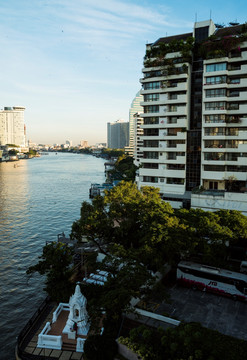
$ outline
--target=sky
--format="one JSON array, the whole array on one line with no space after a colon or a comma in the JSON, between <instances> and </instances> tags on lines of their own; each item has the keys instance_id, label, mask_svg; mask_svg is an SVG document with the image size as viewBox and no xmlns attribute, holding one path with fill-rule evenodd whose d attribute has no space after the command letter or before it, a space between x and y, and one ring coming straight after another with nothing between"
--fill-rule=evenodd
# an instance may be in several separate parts
<instances>
[{"instance_id":1,"label":"sky","mask_svg":"<svg viewBox=\"0 0 247 360\"><path fill-rule=\"evenodd\" d=\"M143 60L146 44L151 43L159 38L193 31L194 22L212 19L215 23L227 25L231 22L245 23L247 19L247 0L234 1L230 0L185 1L179 0L37 0L0 0L0 81L1 87L0 110L7 106L25 106L25 120L27 131L27 138L37 143L48 144L63 143L70 138L75 146L82 140L87 140L90 145L106 141L107 122L113 122L119 119L129 120L129 109L136 94L141 88L140 79L142 75Z\"/></svg>"}]
</instances>

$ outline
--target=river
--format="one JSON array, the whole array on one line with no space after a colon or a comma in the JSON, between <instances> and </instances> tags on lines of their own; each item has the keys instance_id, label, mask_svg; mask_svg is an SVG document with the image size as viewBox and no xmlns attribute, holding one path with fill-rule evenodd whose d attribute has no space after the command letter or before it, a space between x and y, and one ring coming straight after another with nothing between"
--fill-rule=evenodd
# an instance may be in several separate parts
<instances>
[{"instance_id":1,"label":"river","mask_svg":"<svg viewBox=\"0 0 247 360\"><path fill-rule=\"evenodd\" d=\"M45 296L43 289L43 278L37 274L29 278L26 274L26 269L31 265L36 263L46 241L56 241L58 233L64 232L68 236L71 229L72 222L79 218L81 204L84 200L89 201L89 190L91 182L100 183L105 181L104 170L104 160L90 155L59 153L49 153L49 155L43 155L39 158L14 162L0 163L0 272L1 276L0 289L0 304L1 308L0 325L0 360L15 360L14 350L18 334Z\"/></svg>"}]
</instances>

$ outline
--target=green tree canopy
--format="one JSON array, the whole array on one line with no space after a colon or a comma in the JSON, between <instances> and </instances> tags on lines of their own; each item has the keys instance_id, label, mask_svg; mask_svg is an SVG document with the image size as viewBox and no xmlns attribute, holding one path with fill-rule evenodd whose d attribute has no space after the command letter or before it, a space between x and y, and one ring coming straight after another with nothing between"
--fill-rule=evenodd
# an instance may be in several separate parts
<instances>
[{"instance_id":1,"label":"green tree canopy","mask_svg":"<svg viewBox=\"0 0 247 360\"><path fill-rule=\"evenodd\" d=\"M42 255L38 258L40 259L38 263L28 268L27 274L31 274L37 272L42 275L46 275L46 279L45 284L46 286L44 290L50 295L53 300L58 301L67 301L72 293L73 287L69 280L72 274L71 268L73 251L69 246L60 242L53 242L44 246Z\"/></svg>"},{"instance_id":2,"label":"green tree canopy","mask_svg":"<svg viewBox=\"0 0 247 360\"><path fill-rule=\"evenodd\" d=\"M118 159L114 165L114 169L111 171L109 171L109 174L112 179L122 179L126 181L130 181L134 182L136 173L136 171L138 168L134 163L134 158L125 154L124 154L120 156L119 155Z\"/></svg>"},{"instance_id":3,"label":"green tree canopy","mask_svg":"<svg viewBox=\"0 0 247 360\"><path fill-rule=\"evenodd\" d=\"M132 258L139 259L151 268L155 269L165 262L170 261L173 255L178 252L179 245L183 239L183 232L186 226L180 224L171 206L160 198L158 189L150 187L143 187L140 192L136 185L130 182L122 182L111 190L106 192L104 197L97 197L93 199L92 204L84 202L81 209L81 218L72 225L72 230L71 235L72 239L81 240L84 235L102 250L102 244L108 244L108 250L116 255L126 258Z\"/></svg>"}]
</instances>

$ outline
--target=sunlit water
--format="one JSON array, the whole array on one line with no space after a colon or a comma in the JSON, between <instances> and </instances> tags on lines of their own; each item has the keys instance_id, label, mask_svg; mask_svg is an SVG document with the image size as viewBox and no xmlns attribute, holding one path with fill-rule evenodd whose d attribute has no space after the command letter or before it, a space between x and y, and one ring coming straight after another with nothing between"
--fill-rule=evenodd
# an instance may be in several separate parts
<instances>
[{"instance_id":1,"label":"sunlit water","mask_svg":"<svg viewBox=\"0 0 247 360\"><path fill-rule=\"evenodd\" d=\"M14 360L14 350L18 334L45 296L43 290L43 279L37 274L30 279L25 275L26 270L30 265L35 264L46 241L57 240L57 234L63 231L69 235L73 221L79 218L81 202L85 200L89 201L89 189L92 182L100 183L104 182L104 160L88 155L52 153L38 158L16 162L0 163L0 272L1 276L0 287L0 304L1 308L0 325L0 360Z\"/></svg>"}]
</instances>

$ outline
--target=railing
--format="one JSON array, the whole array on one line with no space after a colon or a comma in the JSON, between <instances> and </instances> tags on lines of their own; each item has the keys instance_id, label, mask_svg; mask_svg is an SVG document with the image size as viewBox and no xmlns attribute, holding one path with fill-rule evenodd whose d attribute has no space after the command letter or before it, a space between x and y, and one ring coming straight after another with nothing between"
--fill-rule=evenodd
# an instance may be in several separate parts
<instances>
[{"instance_id":1,"label":"railing","mask_svg":"<svg viewBox=\"0 0 247 360\"><path fill-rule=\"evenodd\" d=\"M219 190L215 189L216 190L210 189L202 189L199 187L192 189L192 194L204 195L215 196L220 196L224 197L225 196L225 192L227 191L223 190Z\"/></svg>"},{"instance_id":2,"label":"railing","mask_svg":"<svg viewBox=\"0 0 247 360\"><path fill-rule=\"evenodd\" d=\"M45 348L56 349L61 350L62 346L62 336L48 335L47 334L51 329L50 322L47 322L44 328L40 334L38 336L38 342L37 347L41 348Z\"/></svg>"},{"instance_id":3,"label":"railing","mask_svg":"<svg viewBox=\"0 0 247 360\"><path fill-rule=\"evenodd\" d=\"M46 314L48 311L51 305L51 301L50 297L47 297L42 303L35 313L33 315L26 325L24 327L17 338L16 355L16 357L22 360L45 360L47 357L40 355L35 355L25 352L24 350L26 346L25 341L28 337L28 334L33 330L31 329L36 330L35 325L36 327L38 322L42 317L42 315ZM49 360L56 360L58 359L51 356L50 355Z\"/></svg>"},{"instance_id":4,"label":"railing","mask_svg":"<svg viewBox=\"0 0 247 360\"><path fill-rule=\"evenodd\" d=\"M68 311L70 310L69 304L64 303L60 303L56 310L53 312L53 316L52 323L56 322L58 317L63 310Z\"/></svg>"}]
</instances>

